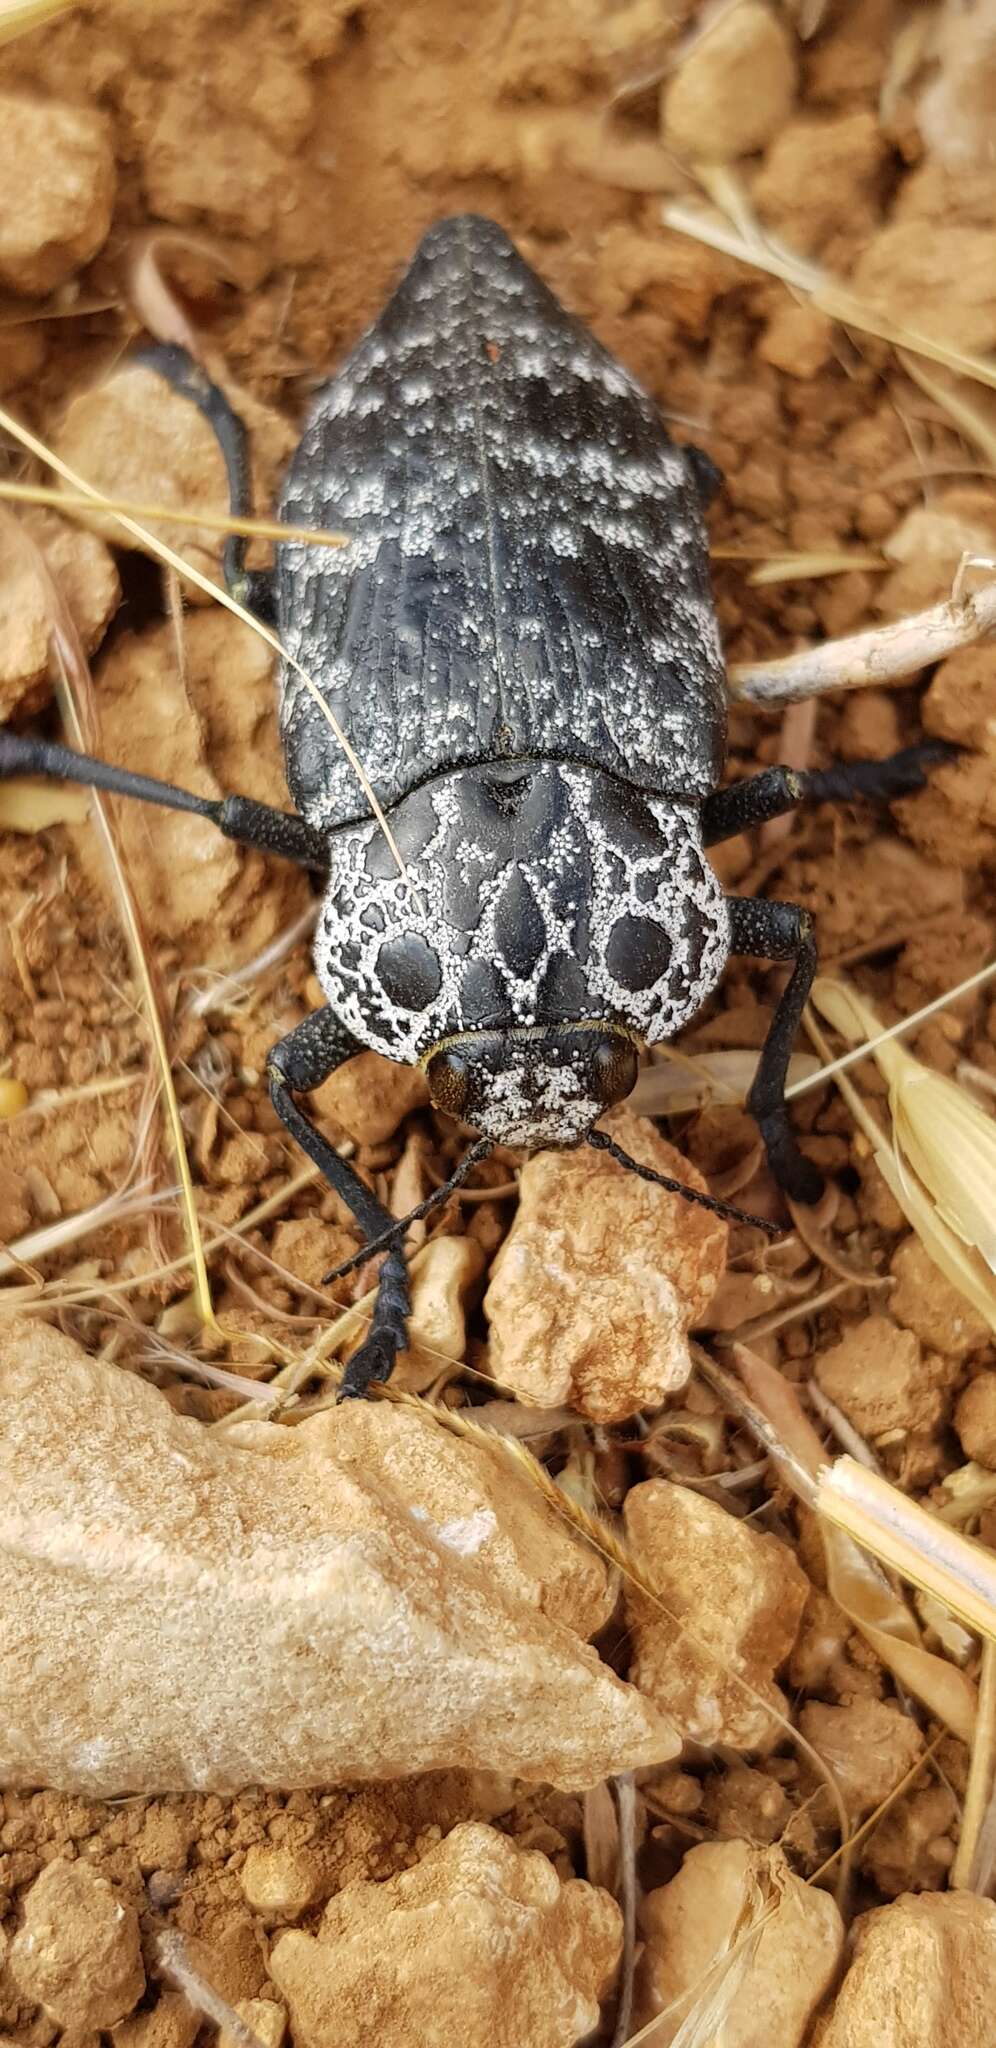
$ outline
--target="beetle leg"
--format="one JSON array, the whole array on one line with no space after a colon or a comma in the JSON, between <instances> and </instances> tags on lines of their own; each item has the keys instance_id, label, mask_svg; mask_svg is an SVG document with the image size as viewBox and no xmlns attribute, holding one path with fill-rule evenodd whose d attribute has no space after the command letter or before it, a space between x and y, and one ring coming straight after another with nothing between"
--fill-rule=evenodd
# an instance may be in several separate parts
<instances>
[{"instance_id":1,"label":"beetle leg","mask_svg":"<svg viewBox=\"0 0 996 2048\"><path fill-rule=\"evenodd\" d=\"M817 953L809 913L789 903L758 898L729 898L732 953L771 959L795 959L794 971L776 1007L746 1105L756 1121L774 1177L791 1199L809 1204L819 1200L824 1184L820 1170L799 1151L785 1102L785 1081L794 1040L817 968Z\"/></svg>"},{"instance_id":2,"label":"beetle leg","mask_svg":"<svg viewBox=\"0 0 996 2048\"><path fill-rule=\"evenodd\" d=\"M217 438L225 463L229 489L230 510L233 516L245 518L252 515L251 471L246 426L223 393L185 348L176 344L156 344L134 352L129 360L156 372L180 395L192 402L207 420ZM262 619L272 623L275 616L272 575L267 571L248 571L245 565L247 536L235 534L226 539L222 559L224 579L230 595Z\"/></svg>"},{"instance_id":3,"label":"beetle leg","mask_svg":"<svg viewBox=\"0 0 996 2048\"><path fill-rule=\"evenodd\" d=\"M866 760L835 764L823 771L801 771L778 765L708 796L702 807L703 843L710 846L785 813L802 803L868 801L883 802L923 788L929 768L956 757L959 750L943 741L930 741L901 751L882 760Z\"/></svg>"},{"instance_id":4,"label":"beetle leg","mask_svg":"<svg viewBox=\"0 0 996 2048\"><path fill-rule=\"evenodd\" d=\"M273 853L323 873L329 868L328 848L321 836L294 813L286 813L241 795L212 800L158 779L137 774L53 742L16 734L0 727L0 781L11 775L45 775L200 816L214 824L225 836L243 844Z\"/></svg>"},{"instance_id":5,"label":"beetle leg","mask_svg":"<svg viewBox=\"0 0 996 2048\"><path fill-rule=\"evenodd\" d=\"M296 1103L294 1092L309 1092L363 1048L328 1007L312 1013L271 1051L267 1069L271 1100L285 1126L348 1207L368 1241L393 1228L396 1220L383 1208L348 1161L340 1157ZM410 1308L410 1293L403 1250L397 1245L384 1259L368 1337L346 1366L339 1393L341 1399L365 1395L371 1382L388 1380L397 1354L407 1343L406 1323Z\"/></svg>"}]
</instances>

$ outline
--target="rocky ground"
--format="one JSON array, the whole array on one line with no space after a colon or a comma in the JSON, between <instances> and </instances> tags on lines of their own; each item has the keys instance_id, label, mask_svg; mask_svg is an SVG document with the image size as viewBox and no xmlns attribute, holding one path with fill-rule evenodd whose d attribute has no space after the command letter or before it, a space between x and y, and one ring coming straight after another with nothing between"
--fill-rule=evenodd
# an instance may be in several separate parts
<instances>
[{"instance_id":1,"label":"rocky ground","mask_svg":"<svg viewBox=\"0 0 996 2048\"><path fill-rule=\"evenodd\" d=\"M758 2048L973 2048L992 2039L996 1943L989 1775L996 1686L980 1641L934 1601L859 1573L743 1408L744 1385L802 1459L852 1451L948 1524L996 1546L996 1297L981 1253L957 1287L911 1227L850 1099L828 1080L799 1095L796 1117L834 1192L771 1244L623 1174L605 1156L496 1153L412 1241L415 1312L394 1400L336 1409L334 1383L369 1314L369 1269L327 1294L320 1277L356 1245L348 1218L277 1125L262 1083L267 1048L321 999L308 957L309 882L186 818L120 808L109 829L134 914L125 913L83 791L0 790L0 1465L0 1727L0 2044L190 2048L192 2042L567 2047L590 2036ZM90 0L0 47L0 404L104 492L173 511L155 530L202 572L217 575L220 540L182 517L226 499L211 432L127 352L142 332L194 336L253 428L258 508L266 509L312 390L372 316L425 226L454 209L488 212L726 475L710 517L718 609L731 663L762 661L944 602L963 559L996 552L992 373L952 379L944 350L986 357L996 348L992 9L908 12L886 0L777 9L749 0L703 16L648 0L387 6L383 0ZM996 659L984 645L902 680L780 713L733 706L731 775L781 758L816 768L939 735L964 749L922 792L888 807L821 809L717 850L725 885L798 901L814 913L824 968L847 976L886 1025L944 997L994 957ZM54 725L56 684L104 755L190 786L285 803L267 647L103 518L0 507L0 718ZM654 1067L612 1127L637 1158L784 1221L741 1101L784 971L736 963L681 1049L693 1065ZM421 1078L367 1054L315 1094L314 1113L399 1216L451 1170L467 1136L428 1109ZM992 996L984 984L936 1009L904 1043L983 1114L996 1089ZM794 285L662 224L664 207L709 202L726 232L819 267ZM162 1017L206 1266L198 1284L148 1020ZM853 1070L859 1106L888 1128L888 1080L869 1059ZM5 432L5 477L52 481ZM973 1172L953 1109L943 1129L956 1180ZM794 1078L820 1063L801 1038Z\"/></svg>"}]
</instances>

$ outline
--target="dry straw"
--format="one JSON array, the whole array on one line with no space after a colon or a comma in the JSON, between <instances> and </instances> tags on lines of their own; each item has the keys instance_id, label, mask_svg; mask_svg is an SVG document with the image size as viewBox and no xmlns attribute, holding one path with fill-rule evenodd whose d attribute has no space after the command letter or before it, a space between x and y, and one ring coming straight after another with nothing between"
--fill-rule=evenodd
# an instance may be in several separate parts
<instances>
[{"instance_id":1,"label":"dry straw","mask_svg":"<svg viewBox=\"0 0 996 2048\"><path fill-rule=\"evenodd\" d=\"M0 0L0 46L72 9L77 0Z\"/></svg>"},{"instance_id":2,"label":"dry straw","mask_svg":"<svg viewBox=\"0 0 996 2048\"><path fill-rule=\"evenodd\" d=\"M880 1171L934 1263L996 1331L996 1121L962 1085L929 1069L885 1032L872 1006L844 979L819 977L814 985L811 1002L851 1045L862 1046L873 1057L888 1082L892 1132L887 1138L846 1076L831 1065L834 1078L871 1145ZM828 1048L811 1016L807 1015L807 1030L825 1056Z\"/></svg>"}]
</instances>

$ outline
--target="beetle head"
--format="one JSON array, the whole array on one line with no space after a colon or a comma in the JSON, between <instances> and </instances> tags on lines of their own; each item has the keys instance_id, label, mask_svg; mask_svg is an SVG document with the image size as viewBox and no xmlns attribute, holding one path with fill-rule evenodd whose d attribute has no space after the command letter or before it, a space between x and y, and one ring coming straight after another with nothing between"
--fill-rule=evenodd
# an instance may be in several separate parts
<instances>
[{"instance_id":1,"label":"beetle head","mask_svg":"<svg viewBox=\"0 0 996 2048\"><path fill-rule=\"evenodd\" d=\"M637 1078L638 1057L634 1041L623 1029L604 1020L545 1027L526 1027L455 1034L432 1047L422 1060L434 1106L474 1126L493 1141L510 1145L573 1145L582 1140L604 1111L628 1096Z\"/></svg>"}]
</instances>

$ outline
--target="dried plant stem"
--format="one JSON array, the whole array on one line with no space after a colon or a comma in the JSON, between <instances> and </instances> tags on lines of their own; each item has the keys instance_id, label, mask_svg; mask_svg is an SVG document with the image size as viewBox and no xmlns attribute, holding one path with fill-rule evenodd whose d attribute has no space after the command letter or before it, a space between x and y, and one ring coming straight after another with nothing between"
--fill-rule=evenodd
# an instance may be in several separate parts
<instances>
[{"instance_id":1,"label":"dried plant stem","mask_svg":"<svg viewBox=\"0 0 996 2048\"><path fill-rule=\"evenodd\" d=\"M100 496L102 511L136 520L148 520L226 534L235 534L277 541L294 541L334 548L349 546L350 536L344 533L296 526L265 519L229 514L197 512L187 508ZM0 500L48 506L62 512L73 510L92 510L93 497L85 492L66 492L50 486L0 481Z\"/></svg>"},{"instance_id":2,"label":"dried plant stem","mask_svg":"<svg viewBox=\"0 0 996 2048\"><path fill-rule=\"evenodd\" d=\"M734 664L727 673L732 697L756 703L779 703L847 688L878 686L904 678L996 632L996 580L968 595L950 600L895 622L783 657L758 663Z\"/></svg>"},{"instance_id":3,"label":"dried plant stem","mask_svg":"<svg viewBox=\"0 0 996 2048\"><path fill-rule=\"evenodd\" d=\"M154 1050L178 1177L194 1279L194 1291L202 1323L213 1328L216 1323L190 1168L163 1021L161 992L145 946L137 903L117 848L106 802L94 791L94 813L117 884L119 902L129 946L142 991L144 1016ZM63 714L76 747L85 748L86 738L79 711L66 677L62 700Z\"/></svg>"},{"instance_id":4,"label":"dried plant stem","mask_svg":"<svg viewBox=\"0 0 996 2048\"><path fill-rule=\"evenodd\" d=\"M786 1098L799 1096L843 1072L887 1042L904 1035L930 1017L942 1011L962 996L982 986L996 975L996 961L994 961L895 1024L879 1031L838 1058L820 1065L816 1071L797 1080L786 1088Z\"/></svg>"},{"instance_id":5,"label":"dried plant stem","mask_svg":"<svg viewBox=\"0 0 996 2048\"><path fill-rule=\"evenodd\" d=\"M0 46L10 41L60 14L68 11L77 4L77 0L0 0Z\"/></svg>"},{"instance_id":6,"label":"dried plant stem","mask_svg":"<svg viewBox=\"0 0 996 2048\"><path fill-rule=\"evenodd\" d=\"M204 575L153 533L124 513L115 512L106 497L71 468L4 408L0 408L0 431L4 431L91 502L110 512L120 525L148 549L243 622L277 653L304 685L333 732L369 803L402 876L407 872L387 819L357 754L312 677L297 660L284 649L277 635L212 579Z\"/></svg>"},{"instance_id":7,"label":"dried plant stem","mask_svg":"<svg viewBox=\"0 0 996 2048\"><path fill-rule=\"evenodd\" d=\"M893 320L812 264L801 259L762 236L760 229L748 237L702 209L671 201L661 209L664 225L806 293L813 307L838 323L933 361L955 373L996 389L996 365Z\"/></svg>"},{"instance_id":8,"label":"dried plant stem","mask_svg":"<svg viewBox=\"0 0 996 2048\"><path fill-rule=\"evenodd\" d=\"M618 1774L613 1780L618 1818L619 1857L618 1883L624 1935L616 2010L611 2048L624 2048L629 2037L633 2007L636 1942L637 1879L636 1874L636 1793L633 1772Z\"/></svg>"},{"instance_id":9,"label":"dried plant stem","mask_svg":"<svg viewBox=\"0 0 996 2048\"><path fill-rule=\"evenodd\" d=\"M162 1930L156 1938L155 1945L157 1960L161 1971L182 1991L193 2008L226 2032L235 2048L264 2048L260 2037L240 2016L223 1996L208 1983L194 1962L182 1933L173 1926Z\"/></svg>"},{"instance_id":10,"label":"dried plant stem","mask_svg":"<svg viewBox=\"0 0 996 2048\"><path fill-rule=\"evenodd\" d=\"M864 1469L855 1459L843 1456L821 1472L817 1486L816 1511L909 1582L937 1598L969 1628L996 1643L996 1557L981 1545L959 1534L939 1518L920 1507L878 1475Z\"/></svg>"},{"instance_id":11,"label":"dried plant stem","mask_svg":"<svg viewBox=\"0 0 996 2048\"><path fill-rule=\"evenodd\" d=\"M979 1682L978 1708L958 1844L949 1879L950 1886L957 1889L974 1888L980 1834L993 1791L994 1766L996 1762L996 1640L990 1636L983 1643Z\"/></svg>"}]
</instances>

